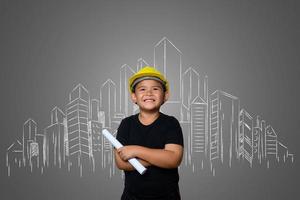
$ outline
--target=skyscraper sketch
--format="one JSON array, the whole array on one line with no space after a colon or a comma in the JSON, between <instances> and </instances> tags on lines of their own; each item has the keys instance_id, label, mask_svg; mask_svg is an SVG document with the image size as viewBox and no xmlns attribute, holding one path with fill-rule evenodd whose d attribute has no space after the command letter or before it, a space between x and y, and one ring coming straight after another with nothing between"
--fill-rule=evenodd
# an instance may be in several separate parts
<instances>
[{"instance_id":1,"label":"skyscraper sketch","mask_svg":"<svg viewBox=\"0 0 300 200\"><path fill-rule=\"evenodd\" d=\"M131 101L130 96L128 83L128 79L136 72L126 64L124 65L122 65L120 69L120 98L117 99L120 99L119 110L119 111L127 116L132 115L134 112L134 106Z\"/></svg>"},{"instance_id":2,"label":"skyscraper sketch","mask_svg":"<svg viewBox=\"0 0 300 200\"><path fill-rule=\"evenodd\" d=\"M93 153L102 151L101 150L101 136L102 136L101 132L102 128L102 124L100 122L100 118L99 101L96 99L92 99L91 102L91 106L90 115L91 115L90 119L88 123L89 127L89 131L91 132L92 144L92 151Z\"/></svg>"},{"instance_id":3,"label":"skyscraper sketch","mask_svg":"<svg viewBox=\"0 0 300 200\"><path fill-rule=\"evenodd\" d=\"M218 168L245 164L251 167L264 167L269 168L277 163L284 164L293 164L295 155L289 151L288 147L278 140L278 133L274 130L273 126L260 116L252 114L240 107L240 101L238 97L220 90L209 93L207 76L203 76L195 68L191 67L182 72L182 53L168 38L164 37L154 45L154 67L161 71L170 82L170 99L162 107L162 112L175 116L180 122L183 132L185 150L181 170L190 170L195 174L209 168L214 176ZM100 95L98 99L91 99L89 91L80 83L73 88L69 94L68 102L64 110L54 106L50 113L50 124L39 132L37 122L30 118L23 123L23 131L18 139L8 146L6 154L6 164L8 177L23 169L29 173L37 172L41 174L52 168L74 172L81 176L90 173L102 172L111 177L118 174L115 166L113 146L101 134L103 128L107 129L116 136L117 129L122 119L138 112L138 107L131 102L128 84L128 79L138 70L150 64L140 57L137 61L136 70L125 64L120 67L119 80L108 79L99 86Z\"/></svg>"},{"instance_id":4,"label":"skyscraper sketch","mask_svg":"<svg viewBox=\"0 0 300 200\"><path fill-rule=\"evenodd\" d=\"M90 153L94 156L92 156L93 160L93 171L97 170L96 169L96 166L98 169L101 165L102 159L102 140L103 138L101 132L101 131L103 127L101 122L100 124L100 115L99 104L99 100L95 99L92 99L91 102L90 116L90 120L88 122L88 131L90 134L90 138L89 138L91 145Z\"/></svg>"},{"instance_id":5,"label":"skyscraper sketch","mask_svg":"<svg viewBox=\"0 0 300 200\"><path fill-rule=\"evenodd\" d=\"M203 169L203 164L207 158L208 148L208 105L207 92L208 94L207 85L207 80L206 76L202 82L201 78L198 72L193 68L189 68L183 73L182 90L182 105L181 107L182 119L180 120L190 122L191 123L189 134L187 139L188 141L188 157L190 157L193 171L199 169ZM200 93L200 88L203 88L204 95Z\"/></svg>"},{"instance_id":6,"label":"skyscraper sketch","mask_svg":"<svg viewBox=\"0 0 300 200\"><path fill-rule=\"evenodd\" d=\"M288 162L293 162L294 156L293 158L293 154L290 154L287 147L280 142L278 141L277 145L278 144L277 148L278 146L278 157L277 157L279 162L285 162L283 163L290 161Z\"/></svg>"},{"instance_id":7,"label":"skyscraper sketch","mask_svg":"<svg viewBox=\"0 0 300 200\"><path fill-rule=\"evenodd\" d=\"M63 164L64 166L66 162L66 157L65 140L67 132L66 131L67 124L66 123L66 117L62 110L57 107L55 107L51 112L51 124L47 127L45 128L44 133L44 153L43 151L44 159L44 166L47 167L57 167L62 168Z\"/></svg>"},{"instance_id":8,"label":"skyscraper sketch","mask_svg":"<svg viewBox=\"0 0 300 200\"><path fill-rule=\"evenodd\" d=\"M143 58L139 58L137 61L137 71L138 71L144 67L146 66L150 66L149 65Z\"/></svg>"},{"instance_id":9,"label":"skyscraper sketch","mask_svg":"<svg viewBox=\"0 0 300 200\"><path fill-rule=\"evenodd\" d=\"M182 79L182 58L181 60L182 55L181 51L169 40L164 36L154 47L154 67L164 74L166 78L169 82L170 90L170 95L169 99L162 108L162 111L167 112L181 120L182 115L179 109L177 109L181 107L181 101L182 89L181 85Z\"/></svg>"},{"instance_id":10,"label":"skyscraper sketch","mask_svg":"<svg viewBox=\"0 0 300 200\"><path fill-rule=\"evenodd\" d=\"M192 68L190 68L183 73L182 90L182 117L181 121L190 121L191 105L192 102L199 96L200 80L200 76L198 72L194 69Z\"/></svg>"},{"instance_id":11,"label":"skyscraper sketch","mask_svg":"<svg viewBox=\"0 0 300 200\"><path fill-rule=\"evenodd\" d=\"M180 101L181 97L181 81L182 69L181 56L182 54L180 50L169 40L165 37L157 43L154 48L154 64L155 68L162 72L165 76L169 82L170 87L170 91L178 91L179 89L179 92L174 92L174 94L170 97L169 101L173 101L177 102Z\"/></svg>"},{"instance_id":12,"label":"skyscraper sketch","mask_svg":"<svg viewBox=\"0 0 300 200\"><path fill-rule=\"evenodd\" d=\"M90 139L90 134L88 131L88 122L90 98L89 93L86 88L85 88L79 83L72 91L69 95L69 102L66 107L66 111L68 131L69 160L69 169L73 170L78 169L81 176L84 170L88 171L90 167L89 165L91 161L92 157L90 149L91 147Z\"/></svg>"},{"instance_id":13,"label":"skyscraper sketch","mask_svg":"<svg viewBox=\"0 0 300 200\"><path fill-rule=\"evenodd\" d=\"M263 147L262 143L263 139L262 128L261 123L260 116L257 116L254 124L255 124L254 128L253 129L253 160L260 164L262 163L263 155Z\"/></svg>"},{"instance_id":14,"label":"skyscraper sketch","mask_svg":"<svg viewBox=\"0 0 300 200\"><path fill-rule=\"evenodd\" d=\"M239 139L240 147L239 151L242 153L240 155L247 160L250 165L251 166L252 166L254 150L253 149L253 142L254 138L253 133L253 119L248 112L244 109L242 109L239 114L239 132L240 130Z\"/></svg>"},{"instance_id":15,"label":"skyscraper sketch","mask_svg":"<svg viewBox=\"0 0 300 200\"><path fill-rule=\"evenodd\" d=\"M109 79L105 82L104 82L100 89L100 100L101 108L103 109L105 117L105 127L111 127L111 120L114 115L116 112L116 94L117 96L116 89L116 84L110 79Z\"/></svg>"},{"instance_id":16,"label":"skyscraper sketch","mask_svg":"<svg viewBox=\"0 0 300 200\"><path fill-rule=\"evenodd\" d=\"M11 174L12 173L16 173L19 168L23 167L23 147L22 143L18 140L17 140L9 146L7 150L6 157L6 164L8 175L9 177Z\"/></svg>"},{"instance_id":17,"label":"skyscraper sketch","mask_svg":"<svg viewBox=\"0 0 300 200\"><path fill-rule=\"evenodd\" d=\"M238 159L240 156L240 149L238 140L239 136L238 127L239 102L238 98L227 93L222 91L217 90L210 95L210 132L210 161L214 164L219 162L222 164L227 164L230 168L234 159Z\"/></svg>"},{"instance_id":18,"label":"skyscraper sketch","mask_svg":"<svg viewBox=\"0 0 300 200\"><path fill-rule=\"evenodd\" d=\"M269 162L270 159L274 160L277 159L278 152L277 149L277 135L274 130L272 126L270 125L269 124L266 128L265 141L265 150L266 158Z\"/></svg>"},{"instance_id":19,"label":"skyscraper sketch","mask_svg":"<svg viewBox=\"0 0 300 200\"><path fill-rule=\"evenodd\" d=\"M193 169L197 169L202 168L203 170L203 164L207 158L208 154L208 102L203 100L203 99L198 96L199 97L195 98L191 105L191 158L194 164Z\"/></svg>"},{"instance_id":20,"label":"skyscraper sketch","mask_svg":"<svg viewBox=\"0 0 300 200\"><path fill-rule=\"evenodd\" d=\"M23 165L25 166L29 165L30 161L29 163L31 157L30 152L30 144L35 141L37 132L37 126L36 122L32 119L29 119L24 123L23 128L23 140L22 144L23 148Z\"/></svg>"}]
</instances>

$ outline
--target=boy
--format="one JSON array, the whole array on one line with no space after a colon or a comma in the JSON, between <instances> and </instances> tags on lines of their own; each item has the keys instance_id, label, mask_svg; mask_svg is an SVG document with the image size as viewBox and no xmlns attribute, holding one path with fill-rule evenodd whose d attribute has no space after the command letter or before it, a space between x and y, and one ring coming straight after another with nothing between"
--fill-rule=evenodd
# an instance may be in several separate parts
<instances>
[{"instance_id":1,"label":"boy","mask_svg":"<svg viewBox=\"0 0 300 200\"><path fill-rule=\"evenodd\" d=\"M160 112L160 107L169 98L169 87L168 82L162 74L153 67L145 67L135 74L129 79L129 84L132 101L139 106L140 113L123 119L118 129L117 139L125 146L115 151L115 158L117 167L125 172L125 185L121 200L144 200L148 199L163 200L179 200L180 196L178 184L179 179L178 168L181 162L183 154L183 137L181 128L179 123L174 117L166 115ZM128 159L136 157L148 170L142 176L129 164Z\"/></svg>"}]
</instances>

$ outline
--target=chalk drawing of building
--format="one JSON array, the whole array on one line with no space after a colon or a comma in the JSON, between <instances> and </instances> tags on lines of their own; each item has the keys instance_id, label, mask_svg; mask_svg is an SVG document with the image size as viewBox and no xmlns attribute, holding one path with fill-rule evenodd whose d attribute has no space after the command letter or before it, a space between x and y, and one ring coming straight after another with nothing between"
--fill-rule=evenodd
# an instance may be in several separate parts
<instances>
[{"instance_id":1,"label":"chalk drawing of building","mask_svg":"<svg viewBox=\"0 0 300 200\"><path fill-rule=\"evenodd\" d=\"M239 114L239 139L239 144L240 142L239 149L239 155L244 158L245 158L246 162L247 160L249 164L252 168L253 160L253 156L254 152L253 147L253 138L254 140L253 133L253 119L248 112L244 109L242 109Z\"/></svg>"},{"instance_id":2,"label":"chalk drawing of building","mask_svg":"<svg viewBox=\"0 0 300 200\"><path fill-rule=\"evenodd\" d=\"M139 58L137 61L137 71L138 71L146 66L150 66L149 65L143 58Z\"/></svg>"},{"instance_id":3,"label":"chalk drawing of building","mask_svg":"<svg viewBox=\"0 0 300 200\"><path fill-rule=\"evenodd\" d=\"M102 130L104 125L105 125L104 116L104 112L100 110L100 101L97 99L93 99L91 100L90 109L90 115L88 123L88 132L90 133L91 147L91 152L93 156L93 170L94 172L99 170L99 168L101 168L103 160L103 142L104 138L102 134Z\"/></svg>"},{"instance_id":4,"label":"chalk drawing of building","mask_svg":"<svg viewBox=\"0 0 300 200\"><path fill-rule=\"evenodd\" d=\"M154 46L154 67L164 74L164 75L169 82L170 90L170 95L169 99L162 108L162 111L168 111L169 114L174 116L178 119L182 119L182 115L180 110L181 104L182 90L181 86L182 78L182 53L168 38L164 37Z\"/></svg>"},{"instance_id":5,"label":"chalk drawing of building","mask_svg":"<svg viewBox=\"0 0 300 200\"><path fill-rule=\"evenodd\" d=\"M117 89L116 88L116 84L110 79L109 79L103 83L100 89L100 104L102 109L103 109L105 117L105 126L103 127L111 127L111 120L114 115L116 112L116 98L117 92L116 94Z\"/></svg>"},{"instance_id":6,"label":"chalk drawing of building","mask_svg":"<svg viewBox=\"0 0 300 200\"><path fill-rule=\"evenodd\" d=\"M208 154L208 147L209 149L208 142L208 103L198 96L192 103L191 106L191 157L193 161L194 165L193 169L196 168L203 168L204 163L207 158Z\"/></svg>"},{"instance_id":7,"label":"chalk drawing of building","mask_svg":"<svg viewBox=\"0 0 300 200\"><path fill-rule=\"evenodd\" d=\"M119 97L121 97L117 99L120 99L119 109L119 113L123 113L125 116L129 116L133 114L134 114L134 105L131 101L131 98L129 89L128 80L135 72L134 70L127 65L125 64L126 65L122 65L120 69L120 90Z\"/></svg>"},{"instance_id":8,"label":"chalk drawing of building","mask_svg":"<svg viewBox=\"0 0 300 200\"><path fill-rule=\"evenodd\" d=\"M89 166L91 159L92 155L90 153L91 144L90 141L90 134L88 131L88 122L89 110L90 98L89 93L86 88L79 84L70 92L69 97L69 102L66 107L66 111L68 132L69 159L69 169L79 170L81 177L84 170L88 171L90 166Z\"/></svg>"},{"instance_id":9,"label":"chalk drawing of building","mask_svg":"<svg viewBox=\"0 0 300 200\"><path fill-rule=\"evenodd\" d=\"M277 154L278 154L277 160L278 158L278 162L285 162L283 163L289 162L293 163L294 160L293 155L294 154L290 154L287 146L283 145L282 143L278 141L278 145L277 146L278 150Z\"/></svg>"},{"instance_id":10,"label":"chalk drawing of building","mask_svg":"<svg viewBox=\"0 0 300 200\"><path fill-rule=\"evenodd\" d=\"M259 116L251 115L244 109L240 109L240 102L239 98L220 90L209 93L207 76L202 76L194 67L189 67L183 73L182 64L182 53L168 38L164 37L154 45L153 66L164 74L170 84L170 98L162 107L161 111L176 117L179 121L183 131L185 149L182 166L184 170L190 170L194 173L199 173L206 168L211 170L214 176L218 167L230 167L245 163L250 167L271 166L280 163L294 163L294 154L290 153L288 147L279 141L279 137L274 128ZM99 87L100 95L98 99L91 99L89 91L81 84L76 85L69 94L69 99L64 111L55 106L51 112L51 123L39 133L37 123L30 117L23 125L23 131L18 139L8 146L6 153L6 164L8 177L24 168L26 172L43 172L51 168L65 169L70 172L75 172L82 176L87 172L97 173L100 171L107 174L111 177L116 175L116 171L113 146L102 136L101 132L105 128L116 136L118 126L125 117L138 113L138 107L131 100L128 84L128 79L137 71L149 65L143 58L138 58L135 70L125 63L119 69L118 85L112 79L108 79Z\"/></svg>"},{"instance_id":11,"label":"chalk drawing of building","mask_svg":"<svg viewBox=\"0 0 300 200\"><path fill-rule=\"evenodd\" d=\"M92 168L95 173L96 168L98 168L97 171L101 165L102 159L102 150L101 152L102 146L102 142L103 138L101 133L103 128L102 123L100 123L100 115L99 104L99 100L95 99L91 100L90 118L88 122L88 131L91 137L88 139L90 139L91 147L90 151L91 151L93 163L92 162L93 168Z\"/></svg>"},{"instance_id":12,"label":"chalk drawing of building","mask_svg":"<svg viewBox=\"0 0 300 200\"><path fill-rule=\"evenodd\" d=\"M278 159L277 158L277 135L272 126L270 125L269 124L266 128L265 141L265 152L267 161L274 160Z\"/></svg>"},{"instance_id":13,"label":"chalk drawing of building","mask_svg":"<svg viewBox=\"0 0 300 200\"><path fill-rule=\"evenodd\" d=\"M239 159L239 149L240 149L238 140L239 136L238 126L239 104L239 99L225 92L217 90L210 95L210 160L213 164L221 161L221 164L227 164L230 168L234 159Z\"/></svg>"},{"instance_id":14,"label":"chalk drawing of building","mask_svg":"<svg viewBox=\"0 0 300 200\"><path fill-rule=\"evenodd\" d=\"M262 151L261 142L262 132L260 122L260 116L257 116L255 120L255 121L253 129L253 162L259 164L263 163L262 162Z\"/></svg>"},{"instance_id":15,"label":"chalk drawing of building","mask_svg":"<svg viewBox=\"0 0 300 200\"><path fill-rule=\"evenodd\" d=\"M189 68L183 73L182 87L182 105L181 110L182 108L182 113L183 117L182 117L181 121L191 121L191 105L194 100L199 96L200 80L200 76L198 72L194 69L193 68Z\"/></svg>"},{"instance_id":16,"label":"chalk drawing of building","mask_svg":"<svg viewBox=\"0 0 300 200\"><path fill-rule=\"evenodd\" d=\"M9 146L6 153L6 164L8 175L9 176L14 173L20 168L23 166L23 147L22 143L18 140L17 140Z\"/></svg>"},{"instance_id":17,"label":"chalk drawing of building","mask_svg":"<svg viewBox=\"0 0 300 200\"><path fill-rule=\"evenodd\" d=\"M44 130L44 145L43 143L44 151L43 153L44 157L44 162L43 162L46 167L55 167L62 168L66 163L66 153L65 140L67 132L66 131L67 124L66 117L64 113L60 108L56 107L55 106L51 112L51 124L47 127Z\"/></svg>"},{"instance_id":18,"label":"chalk drawing of building","mask_svg":"<svg viewBox=\"0 0 300 200\"><path fill-rule=\"evenodd\" d=\"M30 144L35 141L37 132L37 124L33 119L29 119L24 123L23 128L23 138L22 142L23 150L23 165L26 166L29 164L30 157Z\"/></svg>"}]
</instances>

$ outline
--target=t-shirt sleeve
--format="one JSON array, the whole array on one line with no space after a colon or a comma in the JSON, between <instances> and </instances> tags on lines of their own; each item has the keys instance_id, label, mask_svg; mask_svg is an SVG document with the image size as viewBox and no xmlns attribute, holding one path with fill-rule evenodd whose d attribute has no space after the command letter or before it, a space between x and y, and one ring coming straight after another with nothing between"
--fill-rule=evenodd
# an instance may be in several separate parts
<instances>
[{"instance_id":1,"label":"t-shirt sleeve","mask_svg":"<svg viewBox=\"0 0 300 200\"><path fill-rule=\"evenodd\" d=\"M123 119L120 124L117 131L117 135L116 137L119 142L123 145L124 145L124 146L128 144L128 131L129 133L128 129L129 125L128 124L128 120L124 119Z\"/></svg>"},{"instance_id":2,"label":"t-shirt sleeve","mask_svg":"<svg viewBox=\"0 0 300 200\"><path fill-rule=\"evenodd\" d=\"M183 135L181 127L178 121L175 117L171 117L168 124L168 128L166 140L166 144L178 144L182 146L184 146L183 137Z\"/></svg>"}]
</instances>

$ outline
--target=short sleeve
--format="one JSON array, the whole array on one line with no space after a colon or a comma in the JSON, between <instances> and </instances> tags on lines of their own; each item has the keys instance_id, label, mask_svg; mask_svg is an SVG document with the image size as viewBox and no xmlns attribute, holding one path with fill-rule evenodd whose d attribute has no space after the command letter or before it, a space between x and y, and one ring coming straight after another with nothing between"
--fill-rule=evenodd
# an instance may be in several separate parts
<instances>
[{"instance_id":1,"label":"short sleeve","mask_svg":"<svg viewBox=\"0 0 300 200\"><path fill-rule=\"evenodd\" d=\"M178 144L182 146L184 146L182 129L178 121L175 117L170 117L168 124L168 128L166 140L166 144Z\"/></svg>"},{"instance_id":2,"label":"short sleeve","mask_svg":"<svg viewBox=\"0 0 300 200\"><path fill-rule=\"evenodd\" d=\"M129 131L128 128L129 130L128 120L124 119L123 119L120 124L117 131L117 135L116 137L119 142L123 145L124 145L124 146L128 144L128 135Z\"/></svg>"}]
</instances>

